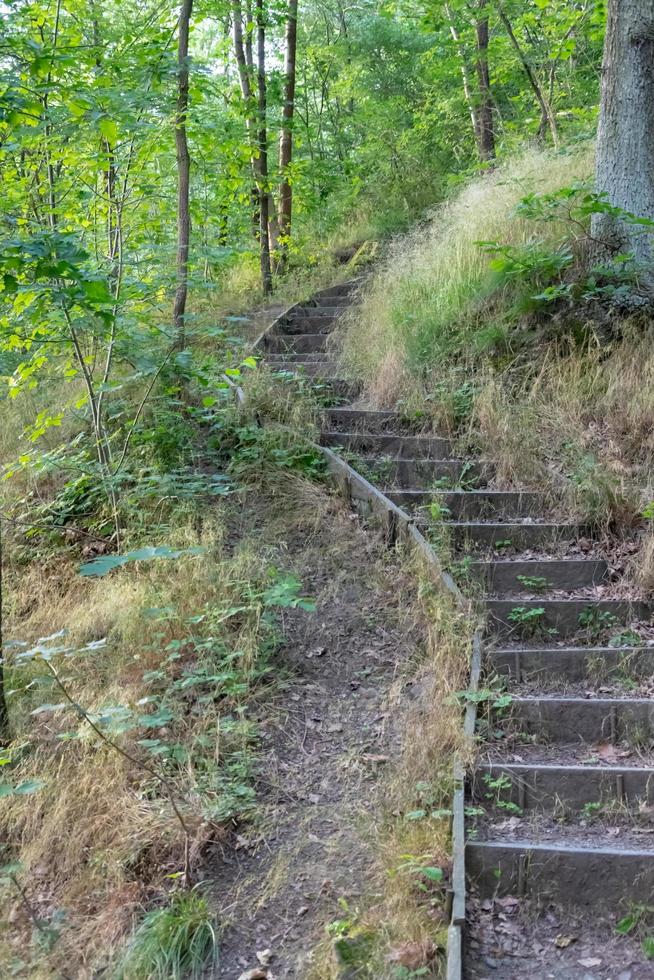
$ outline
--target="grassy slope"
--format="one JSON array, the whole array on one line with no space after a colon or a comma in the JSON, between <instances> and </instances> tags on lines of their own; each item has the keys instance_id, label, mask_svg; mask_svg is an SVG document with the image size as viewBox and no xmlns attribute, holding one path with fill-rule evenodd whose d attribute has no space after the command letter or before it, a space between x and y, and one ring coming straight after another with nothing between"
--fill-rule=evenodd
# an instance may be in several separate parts
<instances>
[{"instance_id":1,"label":"grassy slope","mask_svg":"<svg viewBox=\"0 0 654 980\"><path fill-rule=\"evenodd\" d=\"M515 316L516 290L510 285L500 284L489 268L489 257L476 243L487 240L516 245L536 240L553 248L570 234L570 228L530 221L514 215L515 206L528 192L551 192L591 174L593 149L581 147L559 155L532 150L502 165L496 172L473 181L434 214L429 223L395 242L388 258L369 286L361 315L345 331L345 358L351 372L364 380L369 398L377 405L400 405L408 413L426 414L435 425L458 435L462 449L473 447L496 461L498 486L537 487L547 489L565 511L605 526L617 521L629 521L654 494L654 391L651 385L654 361L649 335L623 324L622 339L604 343L591 323L577 324L574 317L534 322L533 316ZM577 336L573 342L567 334L569 323Z\"/></svg>"}]
</instances>

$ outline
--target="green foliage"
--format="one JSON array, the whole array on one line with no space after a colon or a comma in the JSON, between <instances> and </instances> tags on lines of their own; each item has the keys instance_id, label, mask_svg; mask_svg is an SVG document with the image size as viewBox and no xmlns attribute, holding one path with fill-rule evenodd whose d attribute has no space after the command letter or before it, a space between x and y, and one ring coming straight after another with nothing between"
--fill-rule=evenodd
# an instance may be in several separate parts
<instances>
[{"instance_id":1,"label":"green foliage","mask_svg":"<svg viewBox=\"0 0 654 980\"><path fill-rule=\"evenodd\" d=\"M545 616L545 611L544 607L531 607L517 606L510 611L507 617L508 622L517 630L520 635L526 638L533 638L543 633L543 624Z\"/></svg>"},{"instance_id":2,"label":"green foliage","mask_svg":"<svg viewBox=\"0 0 654 980\"><path fill-rule=\"evenodd\" d=\"M525 590L537 592L544 592L553 587L552 583L542 576L531 576L519 575L515 578L523 587Z\"/></svg>"},{"instance_id":3,"label":"green foliage","mask_svg":"<svg viewBox=\"0 0 654 980\"><path fill-rule=\"evenodd\" d=\"M217 956L217 946L214 920L209 908L207 899L196 891L174 895L168 906L148 912L135 933L117 973L118 980L196 980L215 964Z\"/></svg>"},{"instance_id":4,"label":"green foliage","mask_svg":"<svg viewBox=\"0 0 654 980\"><path fill-rule=\"evenodd\" d=\"M606 631L614 629L619 624L619 620L611 613L607 611L601 611L595 606L589 606L587 609L581 612L578 618L578 624L580 629L584 630L590 642L597 642Z\"/></svg>"}]
</instances>

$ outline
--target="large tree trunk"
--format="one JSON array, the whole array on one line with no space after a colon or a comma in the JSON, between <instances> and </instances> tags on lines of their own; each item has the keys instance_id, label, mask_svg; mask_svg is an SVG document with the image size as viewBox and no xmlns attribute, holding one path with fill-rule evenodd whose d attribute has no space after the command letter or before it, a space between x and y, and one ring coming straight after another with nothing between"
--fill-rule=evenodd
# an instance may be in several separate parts
<instances>
[{"instance_id":1,"label":"large tree trunk","mask_svg":"<svg viewBox=\"0 0 654 980\"><path fill-rule=\"evenodd\" d=\"M193 0L182 0L179 20L178 43L178 92L175 131L178 177L177 246L177 287L174 301L173 318L176 345L181 350L185 345L185 316L188 286L188 273L190 230L190 161L186 125L188 109L189 87L188 53L190 21L192 12Z\"/></svg>"},{"instance_id":2,"label":"large tree trunk","mask_svg":"<svg viewBox=\"0 0 654 980\"><path fill-rule=\"evenodd\" d=\"M489 31L488 17L483 15L482 11L488 0L479 0L479 7L480 15L476 21L477 52L476 67L479 91L479 102L477 115L478 125L478 148L481 161L486 162L495 158L495 139L489 65L488 61Z\"/></svg>"},{"instance_id":3,"label":"large tree trunk","mask_svg":"<svg viewBox=\"0 0 654 980\"><path fill-rule=\"evenodd\" d=\"M295 105L297 29L298 0L289 0L286 24L284 99L279 149L279 165L281 177L279 204L279 233L282 240L282 247L284 251L291 232L292 212L292 187L289 170L292 161L293 145L293 121Z\"/></svg>"},{"instance_id":4,"label":"large tree trunk","mask_svg":"<svg viewBox=\"0 0 654 980\"><path fill-rule=\"evenodd\" d=\"M609 0L601 89L601 103L596 156L596 184L598 192L605 192L611 204L642 217L654 219L654 0ZM593 219L592 236L608 241L612 247L633 252L637 260L650 268L650 278L654 280L654 252L651 233L610 215L596 215Z\"/></svg>"}]
</instances>

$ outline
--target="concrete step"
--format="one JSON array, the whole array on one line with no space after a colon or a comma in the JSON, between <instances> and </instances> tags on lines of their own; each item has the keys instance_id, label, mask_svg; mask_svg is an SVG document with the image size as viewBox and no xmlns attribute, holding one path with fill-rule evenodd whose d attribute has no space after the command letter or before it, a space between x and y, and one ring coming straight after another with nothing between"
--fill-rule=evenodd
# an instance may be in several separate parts
<instances>
[{"instance_id":1,"label":"concrete step","mask_svg":"<svg viewBox=\"0 0 654 980\"><path fill-rule=\"evenodd\" d=\"M555 630L557 637L568 637L585 630L591 640L608 629L618 630L625 625L637 621L650 621L652 607L646 602L628 602L620 600L550 599L544 597L537 599L487 599L484 604L489 614L488 630L495 635L510 636L515 639L527 639L546 635L546 631Z\"/></svg>"},{"instance_id":2,"label":"concrete step","mask_svg":"<svg viewBox=\"0 0 654 980\"><path fill-rule=\"evenodd\" d=\"M307 316L322 318L334 318L342 315L345 309L345 304L337 305L315 305L308 303L290 311L289 316L295 316L299 318Z\"/></svg>"},{"instance_id":3,"label":"concrete step","mask_svg":"<svg viewBox=\"0 0 654 980\"><path fill-rule=\"evenodd\" d=\"M592 742L624 740L633 745L650 746L654 737L654 701L646 698L613 698L601 697L583 698L571 696L517 696L512 698L509 717L502 723L528 737L532 736L540 743L579 741Z\"/></svg>"},{"instance_id":4,"label":"concrete step","mask_svg":"<svg viewBox=\"0 0 654 980\"><path fill-rule=\"evenodd\" d=\"M465 461L452 459L432 460L361 455L358 461L353 464L355 469L359 469L369 479L377 485L392 488L401 488L421 486L428 487L438 481L444 481L453 486L465 475L466 480L483 482L488 478L489 472L488 468L482 464L471 465Z\"/></svg>"},{"instance_id":5,"label":"concrete step","mask_svg":"<svg viewBox=\"0 0 654 980\"><path fill-rule=\"evenodd\" d=\"M486 490L462 490L458 491L440 490L402 490L387 493L395 503L410 510L435 504L445 517L457 520L480 520L496 517L522 517L532 515L542 508L542 497L536 493Z\"/></svg>"},{"instance_id":6,"label":"concrete step","mask_svg":"<svg viewBox=\"0 0 654 980\"><path fill-rule=\"evenodd\" d=\"M531 522L462 522L443 522L450 531L453 542L458 548L488 548L500 546L517 548L521 550L547 546L557 541L572 540L578 535L578 526L570 524Z\"/></svg>"},{"instance_id":7,"label":"concrete step","mask_svg":"<svg viewBox=\"0 0 654 980\"><path fill-rule=\"evenodd\" d=\"M488 591L498 593L547 591L551 589L572 590L596 585L605 580L608 574L608 566L605 560L499 560L486 562L472 561L465 566L465 570L471 578L482 583Z\"/></svg>"},{"instance_id":8,"label":"concrete step","mask_svg":"<svg viewBox=\"0 0 654 980\"><path fill-rule=\"evenodd\" d=\"M286 363L290 362L297 363L322 363L332 361L328 352L300 353L295 354L291 353L272 353L266 352L265 357L265 361L273 366L280 363Z\"/></svg>"},{"instance_id":9,"label":"concrete step","mask_svg":"<svg viewBox=\"0 0 654 980\"><path fill-rule=\"evenodd\" d=\"M557 809L564 808L566 813L583 811L586 804L622 805L629 807L654 803L654 768L597 764L579 765L545 764L520 764L491 761L477 764L471 783L472 798L478 803L505 809L502 804L511 804L523 811L551 811L555 800ZM593 752L589 745L589 755Z\"/></svg>"},{"instance_id":10,"label":"concrete step","mask_svg":"<svg viewBox=\"0 0 654 980\"><path fill-rule=\"evenodd\" d=\"M401 431L406 427L398 413L391 411L344 408L331 408L325 412L326 427L333 431L346 432L361 432L371 433Z\"/></svg>"},{"instance_id":11,"label":"concrete step","mask_svg":"<svg viewBox=\"0 0 654 980\"><path fill-rule=\"evenodd\" d=\"M637 680L654 675L654 647L612 647L596 646L501 647L486 649L486 659L493 671L504 676L510 676L519 681L530 681L537 679L543 683L590 681L597 684L615 677L626 677Z\"/></svg>"},{"instance_id":12,"label":"concrete step","mask_svg":"<svg viewBox=\"0 0 654 980\"><path fill-rule=\"evenodd\" d=\"M469 841L466 846L466 866L469 876L474 880L481 898L497 895L532 896L544 904L551 902L563 905L574 905L575 910L597 908L605 909L615 916L630 903L650 903L654 884L654 853L650 848L620 847L608 836L597 841L598 834L593 834L593 847L574 840L566 841L563 831L559 841L542 843L527 839L507 842L499 840Z\"/></svg>"},{"instance_id":13,"label":"concrete step","mask_svg":"<svg viewBox=\"0 0 654 980\"><path fill-rule=\"evenodd\" d=\"M351 301L352 295L363 284L363 278L358 277L346 282L327 287L315 293L313 299L321 303L325 303L328 299L330 305L335 301Z\"/></svg>"},{"instance_id":14,"label":"concrete step","mask_svg":"<svg viewBox=\"0 0 654 980\"><path fill-rule=\"evenodd\" d=\"M321 435L321 443L326 446L340 447L357 452L387 456L396 456L401 458L440 459L447 457L451 448L448 440L436 437L415 435L370 434L366 433L331 431L323 431Z\"/></svg>"},{"instance_id":15,"label":"concrete step","mask_svg":"<svg viewBox=\"0 0 654 980\"><path fill-rule=\"evenodd\" d=\"M296 360L290 360L286 359L273 362L274 369L278 371L286 371L311 377L320 378L335 378L339 377L339 368L336 362L328 359L320 360L312 360L308 358L303 358Z\"/></svg>"},{"instance_id":16,"label":"concrete step","mask_svg":"<svg viewBox=\"0 0 654 980\"><path fill-rule=\"evenodd\" d=\"M337 318L325 316L308 314L298 315L293 314L279 320L276 330L274 335L285 337L316 333L328 335L334 330L337 324Z\"/></svg>"},{"instance_id":17,"label":"concrete step","mask_svg":"<svg viewBox=\"0 0 654 980\"><path fill-rule=\"evenodd\" d=\"M325 353L329 338L329 334L319 333L303 333L289 336L285 335L277 335L265 337L265 346L266 356L270 353L284 354Z\"/></svg>"}]
</instances>

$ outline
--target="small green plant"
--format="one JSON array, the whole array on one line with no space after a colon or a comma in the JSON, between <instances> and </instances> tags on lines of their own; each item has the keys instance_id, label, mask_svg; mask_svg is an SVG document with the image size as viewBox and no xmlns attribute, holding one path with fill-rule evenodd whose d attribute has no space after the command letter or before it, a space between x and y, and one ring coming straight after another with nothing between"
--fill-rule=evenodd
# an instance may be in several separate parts
<instances>
[{"instance_id":1,"label":"small green plant","mask_svg":"<svg viewBox=\"0 0 654 980\"><path fill-rule=\"evenodd\" d=\"M533 607L517 606L510 611L507 617L508 622L525 638L533 638L543 633L543 627L545 615L545 611L544 607Z\"/></svg>"},{"instance_id":2,"label":"small green plant","mask_svg":"<svg viewBox=\"0 0 654 980\"><path fill-rule=\"evenodd\" d=\"M133 936L118 972L118 980L197 980L215 965L217 950L214 922L206 898L196 891L175 894L166 907L154 910L147 914Z\"/></svg>"},{"instance_id":3,"label":"small green plant","mask_svg":"<svg viewBox=\"0 0 654 980\"><path fill-rule=\"evenodd\" d=\"M512 541L509 539L502 539L495 542L494 544L495 550L502 551L506 550L512 546Z\"/></svg>"},{"instance_id":4,"label":"small green plant","mask_svg":"<svg viewBox=\"0 0 654 980\"><path fill-rule=\"evenodd\" d=\"M654 906L639 904L633 904L627 914L618 921L614 931L620 935L629 935L641 937L641 948L647 960L654 959L654 936L650 932L654 918Z\"/></svg>"},{"instance_id":5,"label":"small green plant","mask_svg":"<svg viewBox=\"0 0 654 980\"><path fill-rule=\"evenodd\" d=\"M607 611L601 611L597 606L590 606L580 613L578 619L579 628L585 631L588 639L592 642L598 641L606 630L613 629L619 624L619 620L614 615Z\"/></svg>"},{"instance_id":6,"label":"small green plant","mask_svg":"<svg viewBox=\"0 0 654 980\"><path fill-rule=\"evenodd\" d=\"M635 647L639 647L643 645L642 638L633 630L627 629L611 636L608 642L608 646L612 648Z\"/></svg>"},{"instance_id":7,"label":"small green plant","mask_svg":"<svg viewBox=\"0 0 654 980\"><path fill-rule=\"evenodd\" d=\"M595 801L591 802L586 802L583 807L583 816L589 821L593 821L598 816L599 816L603 808L602 803Z\"/></svg>"},{"instance_id":8,"label":"small green plant","mask_svg":"<svg viewBox=\"0 0 654 980\"><path fill-rule=\"evenodd\" d=\"M549 582L544 576L533 576L519 575L515 578L526 590L534 592L543 592L553 588L553 583Z\"/></svg>"},{"instance_id":9,"label":"small green plant","mask_svg":"<svg viewBox=\"0 0 654 980\"><path fill-rule=\"evenodd\" d=\"M522 815L522 809L511 800L502 799L502 794L510 794L512 787L512 782L509 776L505 773L501 773L495 777L488 773L483 776L488 792L485 797L490 800L496 808L515 815Z\"/></svg>"}]
</instances>

